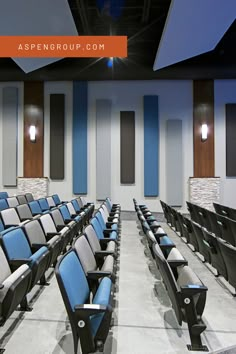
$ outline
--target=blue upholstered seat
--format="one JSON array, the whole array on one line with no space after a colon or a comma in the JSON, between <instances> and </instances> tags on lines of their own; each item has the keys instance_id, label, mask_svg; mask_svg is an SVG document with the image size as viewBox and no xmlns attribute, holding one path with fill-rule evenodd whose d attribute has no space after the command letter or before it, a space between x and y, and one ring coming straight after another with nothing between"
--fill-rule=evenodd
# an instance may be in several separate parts
<instances>
[{"instance_id":1,"label":"blue upholstered seat","mask_svg":"<svg viewBox=\"0 0 236 354\"><path fill-rule=\"evenodd\" d=\"M111 289L112 284L110 278L103 278L95 295L91 304L89 304L90 292L89 286L83 269L74 249L70 251L66 253L58 263L56 267L56 275L59 286L67 311L71 325L74 342L74 353L77 354L78 342L80 338L82 353L91 353L96 351L98 342L100 345L104 343L108 334L111 317L111 309L110 305Z\"/></svg>"},{"instance_id":2,"label":"blue upholstered seat","mask_svg":"<svg viewBox=\"0 0 236 354\"><path fill-rule=\"evenodd\" d=\"M0 199L0 211L4 210L8 208L9 208L7 201L4 199Z\"/></svg>"},{"instance_id":3,"label":"blue upholstered seat","mask_svg":"<svg viewBox=\"0 0 236 354\"><path fill-rule=\"evenodd\" d=\"M93 217L90 222L92 225L99 239L103 239L105 237L103 231L104 231L101 226L97 218L95 217ZM115 231L111 231L109 235L107 235L108 238L113 240L117 240L117 233Z\"/></svg>"}]
</instances>

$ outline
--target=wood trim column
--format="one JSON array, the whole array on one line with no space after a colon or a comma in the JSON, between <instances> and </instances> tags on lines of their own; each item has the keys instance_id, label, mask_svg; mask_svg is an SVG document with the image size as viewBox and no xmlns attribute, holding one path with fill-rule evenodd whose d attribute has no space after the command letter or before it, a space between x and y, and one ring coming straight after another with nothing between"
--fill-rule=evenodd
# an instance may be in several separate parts
<instances>
[{"instance_id":1,"label":"wood trim column","mask_svg":"<svg viewBox=\"0 0 236 354\"><path fill-rule=\"evenodd\" d=\"M193 83L193 126L194 148L194 177L215 177L215 168L214 145L214 80L194 80ZM208 125L208 137L206 141L202 141L201 136L201 125L205 123Z\"/></svg>"},{"instance_id":2,"label":"wood trim column","mask_svg":"<svg viewBox=\"0 0 236 354\"><path fill-rule=\"evenodd\" d=\"M44 87L44 82L25 82L24 85L24 177L43 177L44 153ZM36 125L36 141L31 143L29 136L29 129L30 125Z\"/></svg>"}]
</instances>

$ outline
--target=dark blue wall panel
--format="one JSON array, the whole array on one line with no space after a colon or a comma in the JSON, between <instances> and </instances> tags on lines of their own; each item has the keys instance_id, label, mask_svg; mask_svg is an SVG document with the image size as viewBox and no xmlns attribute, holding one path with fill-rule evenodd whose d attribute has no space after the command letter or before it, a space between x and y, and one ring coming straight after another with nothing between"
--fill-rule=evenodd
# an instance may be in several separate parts
<instances>
[{"instance_id":1,"label":"dark blue wall panel","mask_svg":"<svg viewBox=\"0 0 236 354\"><path fill-rule=\"evenodd\" d=\"M83 81L74 81L73 84L73 194L87 194L87 108L88 90L88 86L87 82Z\"/></svg>"},{"instance_id":2,"label":"dark blue wall panel","mask_svg":"<svg viewBox=\"0 0 236 354\"><path fill-rule=\"evenodd\" d=\"M159 162L159 127L158 104L158 96L153 95L151 96L144 96L144 196L151 197L158 196L159 192L158 168Z\"/></svg>"}]
</instances>

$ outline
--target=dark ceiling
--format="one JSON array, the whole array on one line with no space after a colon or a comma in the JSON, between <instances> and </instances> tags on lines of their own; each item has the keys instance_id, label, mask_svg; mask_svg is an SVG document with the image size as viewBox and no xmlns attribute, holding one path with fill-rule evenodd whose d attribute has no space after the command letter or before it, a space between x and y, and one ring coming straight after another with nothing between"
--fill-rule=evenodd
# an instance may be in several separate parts
<instances>
[{"instance_id":1,"label":"dark ceiling","mask_svg":"<svg viewBox=\"0 0 236 354\"><path fill-rule=\"evenodd\" d=\"M106 58L66 58L26 75L10 58L0 58L0 81L23 80L121 80L178 79L219 79L226 78L231 79L236 78L236 52L234 47L236 42L236 20L232 25L215 49L214 51L196 57L171 66L154 72L152 68L171 0L68 0L79 35L126 35L128 39L128 56L125 60L115 59L112 67L108 67Z\"/></svg>"}]
</instances>

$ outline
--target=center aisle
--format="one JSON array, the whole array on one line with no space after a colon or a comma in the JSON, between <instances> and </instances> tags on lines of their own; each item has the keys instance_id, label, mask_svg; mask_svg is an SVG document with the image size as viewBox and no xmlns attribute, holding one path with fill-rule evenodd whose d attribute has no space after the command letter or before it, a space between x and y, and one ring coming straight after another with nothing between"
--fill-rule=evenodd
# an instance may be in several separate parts
<instances>
[{"instance_id":1,"label":"center aisle","mask_svg":"<svg viewBox=\"0 0 236 354\"><path fill-rule=\"evenodd\" d=\"M144 253L145 247L142 242L143 236L139 234L140 230L137 226L136 221L122 221L122 231L120 253L120 268L118 272L119 280L116 295L116 304L114 314L114 325L112 329L112 352L109 343L106 347L105 354L111 353L114 354L153 354L158 352L158 354L180 354L189 353L185 344L189 342L187 327L179 328L162 284L149 269L149 265L153 267L151 260ZM154 286L156 282L159 294L157 298Z\"/></svg>"}]
</instances>

